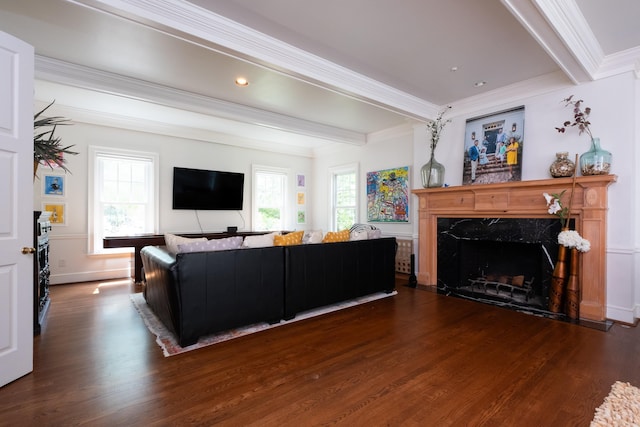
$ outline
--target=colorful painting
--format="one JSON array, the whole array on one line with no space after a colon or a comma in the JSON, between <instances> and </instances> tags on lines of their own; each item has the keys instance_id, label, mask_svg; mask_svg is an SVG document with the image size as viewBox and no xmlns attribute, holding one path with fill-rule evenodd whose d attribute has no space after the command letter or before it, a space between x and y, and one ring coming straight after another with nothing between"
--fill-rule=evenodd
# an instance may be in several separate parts
<instances>
[{"instance_id":1,"label":"colorful painting","mask_svg":"<svg viewBox=\"0 0 640 427\"><path fill-rule=\"evenodd\" d=\"M44 175L43 184L43 192L45 196L63 196L65 188L65 177L61 175Z\"/></svg>"},{"instance_id":2,"label":"colorful painting","mask_svg":"<svg viewBox=\"0 0 640 427\"><path fill-rule=\"evenodd\" d=\"M66 220L65 216L66 210L66 204L62 203L43 203L43 210L51 212L50 221L52 225L66 225Z\"/></svg>"},{"instance_id":3,"label":"colorful painting","mask_svg":"<svg viewBox=\"0 0 640 427\"><path fill-rule=\"evenodd\" d=\"M305 193L303 192L298 192L297 195L297 204L300 205L304 205L305 203Z\"/></svg>"},{"instance_id":4,"label":"colorful painting","mask_svg":"<svg viewBox=\"0 0 640 427\"><path fill-rule=\"evenodd\" d=\"M367 172L367 220L371 222L409 222L409 166L371 172Z\"/></svg>"}]
</instances>

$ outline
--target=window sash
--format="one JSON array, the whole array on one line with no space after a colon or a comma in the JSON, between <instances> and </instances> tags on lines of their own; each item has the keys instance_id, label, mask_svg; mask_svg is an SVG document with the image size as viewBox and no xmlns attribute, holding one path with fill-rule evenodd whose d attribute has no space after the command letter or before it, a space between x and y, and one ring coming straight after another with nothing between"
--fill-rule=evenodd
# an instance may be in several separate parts
<instances>
[{"instance_id":1,"label":"window sash","mask_svg":"<svg viewBox=\"0 0 640 427\"><path fill-rule=\"evenodd\" d=\"M108 236L122 236L157 232L158 215L157 196L158 155L154 153L144 153L107 148L90 147L90 179L92 179L88 211L89 237L89 253L95 254L121 252L128 252L130 249L104 249L102 240Z\"/></svg>"}]
</instances>

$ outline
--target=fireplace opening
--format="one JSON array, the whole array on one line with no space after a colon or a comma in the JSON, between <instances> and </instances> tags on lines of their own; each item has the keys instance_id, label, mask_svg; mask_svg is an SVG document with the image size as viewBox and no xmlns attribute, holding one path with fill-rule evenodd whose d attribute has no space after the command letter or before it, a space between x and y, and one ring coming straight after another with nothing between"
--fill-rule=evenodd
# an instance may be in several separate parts
<instances>
[{"instance_id":1,"label":"fireplace opening","mask_svg":"<svg viewBox=\"0 0 640 427\"><path fill-rule=\"evenodd\" d=\"M543 286L543 269L544 257L542 246L538 243L502 242L482 240L460 240L459 245L459 277L452 281L447 281L456 291L469 295L496 301L502 301L544 309L548 304L548 287Z\"/></svg>"},{"instance_id":2,"label":"fireplace opening","mask_svg":"<svg viewBox=\"0 0 640 427\"><path fill-rule=\"evenodd\" d=\"M440 293L542 314L551 314L548 310L549 288L558 250L557 236L560 231L560 222L554 219L502 218L439 218L438 223L437 286Z\"/></svg>"}]
</instances>

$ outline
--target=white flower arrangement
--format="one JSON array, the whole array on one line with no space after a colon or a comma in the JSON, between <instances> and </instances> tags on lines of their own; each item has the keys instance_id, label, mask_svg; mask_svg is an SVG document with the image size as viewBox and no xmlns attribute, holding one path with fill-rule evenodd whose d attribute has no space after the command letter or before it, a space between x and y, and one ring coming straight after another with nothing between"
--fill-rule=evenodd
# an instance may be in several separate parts
<instances>
[{"instance_id":1,"label":"white flower arrangement","mask_svg":"<svg viewBox=\"0 0 640 427\"><path fill-rule=\"evenodd\" d=\"M564 190L559 194L553 194L543 193L544 198L545 197L548 209L548 213L553 215L557 215L560 219L563 229L568 225L566 220L570 210L562 205L561 198L565 192Z\"/></svg>"},{"instance_id":2,"label":"white flower arrangement","mask_svg":"<svg viewBox=\"0 0 640 427\"><path fill-rule=\"evenodd\" d=\"M568 248L575 248L581 252L588 252L590 249L590 244L589 240L583 238L577 231L565 229L568 227L569 208L562 206L561 198L565 191L563 191L559 194L553 194L543 193L544 198L545 197L548 209L548 213L559 217L563 229L558 236L558 243Z\"/></svg>"},{"instance_id":3,"label":"white flower arrangement","mask_svg":"<svg viewBox=\"0 0 640 427\"><path fill-rule=\"evenodd\" d=\"M559 233L558 238L558 243L568 248L575 248L581 252L588 252L590 249L590 241L581 237L577 231L573 230L564 230Z\"/></svg>"}]
</instances>

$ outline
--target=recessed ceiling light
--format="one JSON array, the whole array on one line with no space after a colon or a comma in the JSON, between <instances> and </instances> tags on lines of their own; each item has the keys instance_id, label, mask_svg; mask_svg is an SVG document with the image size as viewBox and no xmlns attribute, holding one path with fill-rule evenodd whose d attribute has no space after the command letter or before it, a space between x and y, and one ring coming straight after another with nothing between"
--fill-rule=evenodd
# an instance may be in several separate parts
<instances>
[{"instance_id":1,"label":"recessed ceiling light","mask_svg":"<svg viewBox=\"0 0 640 427\"><path fill-rule=\"evenodd\" d=\"M488 83L485 81L479 81L475 83L474 84L475 87L479 87L483 86Z\"/></svg>"},{"instance_id":2,"label":"recessed ceiling light","mask_svg":"<svg viewBox=\"0 0 640 427\"><path fill-rule=\"evenodd\" d=\"M238 77L237 79L236 77L235 84L238 86L244 87L249 85L249 83L247 79L243 77Z\"/></svg>"},{"instance_id":3,"label":"recessed ceiling light","mask_svg":"<svg viewBox=\"0 0 640 427\"><path fill-rule=\"evenodd\" d=\"M450 69L451 73L452 72L458 71L458 67L456 66L452 66Z\"/></svg>"}]
</instances>

